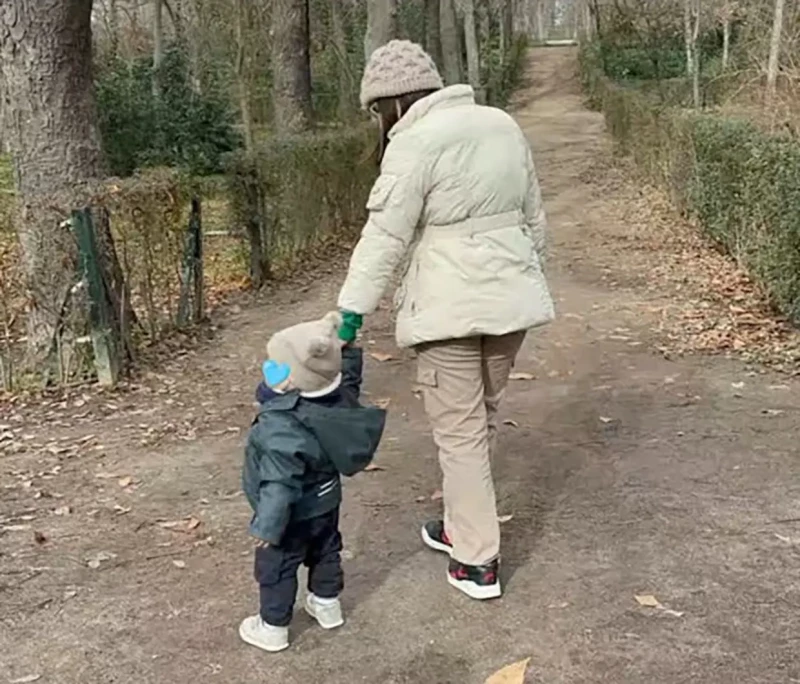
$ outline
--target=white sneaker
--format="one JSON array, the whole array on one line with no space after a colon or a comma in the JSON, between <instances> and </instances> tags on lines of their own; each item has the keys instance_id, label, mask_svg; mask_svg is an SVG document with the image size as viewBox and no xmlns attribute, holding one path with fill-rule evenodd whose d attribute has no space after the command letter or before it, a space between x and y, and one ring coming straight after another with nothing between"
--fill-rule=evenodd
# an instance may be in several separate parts
<instances>
[{"instance_id":1,"label":"white sneaker","mask_svg":"<svg viewBox=\"0 0 800 684\"><path fill-rule=\"evenodd\" d=\"M264 622L259 614L245 618L240 625L239 630L239 635L244 642L268 652L278 652L286 649L289 645L289 631L288 627L279 627L270 625Z\"/></svg>"},{"instance_id":2,"label":"white sneaker","mask_svg":"<svg viewBox=\"0 0 800 684\"><path fill-rule=\"evenodd\" d=\"M341 605L339 600L328 601L319 598L312 594L308 594L305 604L306 612L313 618L314 618L323 629L334 629L344 625L344 620Z\"/></svg>"}]
</instances>

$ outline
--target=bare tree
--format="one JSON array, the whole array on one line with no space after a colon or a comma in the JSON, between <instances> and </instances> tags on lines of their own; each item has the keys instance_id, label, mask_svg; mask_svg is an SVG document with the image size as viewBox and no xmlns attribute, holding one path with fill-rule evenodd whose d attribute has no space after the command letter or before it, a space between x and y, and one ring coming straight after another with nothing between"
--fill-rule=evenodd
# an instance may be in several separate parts
<instances>
[{"instance_id":1,"label":"bare tree","mask_svg":"<svg viewBox=\"0 0 800 684\"><path fill-rule=\"evenodd\" d=\"M449 85L463 82L463 72L458 21L454 0L440 0L440 21L441 39L443 56L442 61L445 81Z\"/></svg>"},{"instance_id":2,"label":"bare tree","mask_svg":"<svg viewBox=\"0 0 800 684\"><path fill-rule=\"evenodd\" d=\"M775 3L767 69L767 75L765 95L765 106L768 110L772 105L776 95L783 29L784 20L785 0L775 0Z\"/></svg>"},{"instance_id":3,"label":"bare tree","mask_svg":"<svg viewBox=\"0 0 800 684\"><path fill-rule=\"evenodd\" d=\"M157 74L163 62L164 52L163 8L163 0L153 0L153 6L154 10L153 19L153 71Z\"/></svg>"},{"instance_id":4,"label":"bare tree","mask_svg":"<svg viewBox=\"0 0 800 684\"><path fill-rule=\"evenodd\" d=\"M109 0L108 7L108 25L110 52L111 57L115 59L118 55L119 41L119 15L118 0Z\"/></svg>"},{"instance_id":5,"label":"bare tree","mask_svg":"<svg viewBox=\"0 0 800 684\"><path fill-rule=\"evenodd\" d=\"M684 0L684 29L687 75L692 84L693 104L696 109L700 108L701 103L699 82L700 68L699 50L697 44L700 28L700 0Z\"/></svg>"},{"instance_id":6,"label":"bare tree","mask_svg":"<svg viewBox=\"0 0 800 684\"><path fill-rule=\"evenodd\" d=\"M441 70L443 64L441 32L440 23L440 4L439 0L425 0L425 44L426 50L432 57Z\"/></svg>"},{"instance_id":7,"label":"bare tree","mask_svg":"<svg viewBox=\"0 0 800 684\"><path fill-rule=\"evenodd\" d=\"M247 0L235 0L235 29L236 51L235 73L245 148L248 152L252 151L254 142L253 133L253 123L250 105L249 82L247 67L246 38L249 21L248 5Z\"/></svg>"},{"instance_id":8,"label":"bare tree","mask_svg":"<svg viewBox=\"0 0 800 684\"><path fill-rule=\"evenodd\" d=\"M469 81L475 91L478 101L481 102L485 101L485 95L482 89L480 73L480 60L475 13L475 7L474 0L457 0L459 7L464 19L464 28L465 42L467 57L467 69Z\"/></svg>"},{"instance_id":9,"label":"bare tree","mask_svg":"<svg viewBox=\"0 0 800 684\"><path fill-rule=\"evenodd\" d=\"M719 10L719 19L722 24L723 34L723 48L721 62L721 67L723 71L727 70L730 60L730 51L731 25L733 14L733 6L731 0L723 0L722 5Z\"/></svg>"},{"instance_id":10,"label":"bare tree","mask_svg":"<svg viewBox=\"0 0 800 684\"><path fill-rule=\"evenodd\" d=\"M397 36L398 29L397 22L397 0L367 0L367 26L364 39L365 58L367 61L374 51Z\"/></svg>"},{"instance_id":11,"label":"bare tree","mask_svg":"<svg viewBox=\"0 0 800 684\"><path fill-rule=\"evenodd\" d=\"M505 60L512 43L514 29L513 24L514 3L508 0L499 0L499 28L500 36L501 58Z\"/></svg>"},{"instance_id":12,"label":"bare tree","mask_svg":"<svg viewBox=\"0 0 800 684\"><path fill-rule=\"evenodd\" d=\"M74 208L71 203L88 181L103 177L105 171L98 130L92 72L91 0L18 0L0 4L0 88L6 95L5 131L15 167L18 193L21 201L21 216L17 224L28 293L28 348L34 362L42 363L49 357L64 322L76 276L76 246L68 227L63 221L66 212ZM124 301L124 283L107 222L98 221L102 266L116 295Z\"/></svg>"},{"instance_id":13,"label":"bare tree","mask_svg":"<svg viewBox=\"0 0 800 684\"><path fill-rule=\"evenodd\" d=\"M339 115L341 120L347 120L352 116L356 108L356 81L347 46L347 34L341 0L331 0L331 24L333 44L339 66L338 72L339 88Z\"/></svg>"},{"instance_id":14,"label":"bare tree","mask_svg":"<svg viewBox=\"0 0 800 684\"><path fill-rule=\"evenodd\" d=\"M272 45L273 87L273 98L276 130L281 133L301 131L309 127L311 120L311 86L309 37L309 15L308 0L273 0Z\"/></svg>"}]
</instances>

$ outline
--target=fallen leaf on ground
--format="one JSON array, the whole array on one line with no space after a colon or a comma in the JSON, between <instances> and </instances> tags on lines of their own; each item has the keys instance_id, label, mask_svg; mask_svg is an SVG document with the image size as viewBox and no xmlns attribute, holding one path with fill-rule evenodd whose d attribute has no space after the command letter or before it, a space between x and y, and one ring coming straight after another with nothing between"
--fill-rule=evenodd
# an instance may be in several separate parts
<instances>
[{"instance_id":1,"label":"fallen leaf on ground","mask_svg":"<svg viewBox=\"0 0 800 684\"><path fill-rule=\"evenodd\" d=\"M613 418L602 416L600 416L599 419L602 423L607 424L609 424L613 422Z\"/></svg>"},{"instance_id":2,"label":"fallen leaf on ground","mask_svg":"<svg viewBox=\"0 0 800 684\"><path fill-rule=\"evenodd\" d=\"M680 611L676 611L671 609L665 608L662 606L661 608L664 613L671 616L679 618L683 616L684 612Z\"/></svg>"},{"instance_id":3,"label":"fallen leaf on ground","mask_svg":"<svg viewBox=\"0 0 800 684\"><path fill-rule=\"evenodd\" d=\"M132 510L131 507L124 507L118 504L114 505L114 510L117 515L123 515L128 513Z\"/></svg>"},{"instance_id":4,"label":"fallen leaf on ground","mask_svg":"<svg viewBox=\"0 0 800 684\"><path fill-rule=\"evenodd\" d=\"M9 684L29 684L37 681L41 679L41 674L31 674L13 680L9 680Z\"/></svg>"},{"instance_id":5,"label":"fallen leaf on ground","mask_svg":"<svg viewBox=\"0 0 800 684\"><path fill-rule=\"evenodd\" d=\"M197 518L191 517L187 522L186 526L188 530L193 530L197 528L201 525L201 521Z\"/></svg>"},{"instance_id":6,"label":"fallen leaf on ground","mask_svg":"<svg viewBox=\"0 0 800 684\"><path fill-rule=\"evenodd\" d=\"M635 599L640 606L646 607L657 608L661 607L661 603L657 600L655 596L651 595L635 595Z\"/></svg>"},{"instance_id":7,"label":"fallen leaf on ground","mask_svg":"<svg viewBox=\"0 0 800 684\"><path fill-rule=\"evenodd\" d=\"M779 540L785 543L792 545L796 543L800 543L800 539L796 539L779 534L775 532L775 537Z\"/></svg>"},{"instance_id":8,"label":"fallen leaf on ground","mask_svg":"<svg viewBox=\"0 0 800 684\"><path fill-rule=\"evenodd\" d=\"M778 409L763 409L762 414L767 416L776 417L784 415L785 411Z\"/></svg>"},{"instance_id":9,"label":"fallen leaf on ground","mask_svg":"<svg viewBox=\"0 0 800 684\"><path fill-rule=\"evenodd\" d=\"M443 499L443 494L442 490L437 490L431 495L430 499L431 501L435 501Z\"/></svg>"},{"instance_id":10,"label":"fallen leaf on ground","mask_svg":"<svg viewBox=\"0 0 800 684\"><path fill-rule=\"evenodd\" d=\"M133 484L133 478L129 476L122 478L118 480L118 485L123 488L127 488Z\"/></svg>"},{"instance_id":11,"label":"fallen leaf on ground","mask_svg":"<svg viewBox=\"0 0 800 684\"><path fill-rule=\"evenodd\" d=\"M173 560L172 562L175 567L179 569L185 569L186 567L186 562L182 560Z\"/></svg>"},{"instance_id":12,"label":"fallen leaf on ground","mask_svg":"<svg viewBox=\"0 0 800 684\"><path fill-rule=\"evenodd\" d=\"M382 466L375 464L370 464L366 466L364 470L368 472L377 471L385 471L386 469Z\"/></svg>"},{"instance_id":13,"label":"fallen leaf on ground","mask_svg":"<svg viewBox=\"0 0 800 684\"><path fill-rule=\"evenodd\" d=\"M391 398L383 398L381 399L377 399L373 402L376 407L382 409L386 410L391 403Z\"/></svg>"},{"instance_id":14,"label":"fallen leaf on ground","mask_svg":"<svg viewBox=\"0 0 800 684\"><path fill-rule=\"evenodd\" d=\"M369 354L373 359L381 363L389 361L393 359L393 357L391 354L380 352L373 352Z\"/></svg>"},{"instance_id":15,"label":"fallen leaf on ground","mask_svg":"<svg viewBox=\"0 0 800 684\"><path fill-rule=\"evenodd\" d=\"M507 515L502 515L498 517L498 521L501 525L502 524L506 523L512 520L514 516L513 514L505 514Z\"/></svg>"},{"instance_id":16,"label":"fallen leaf on ground","mask_svg":"<svg viewBox=\"0 0 800 684\"><path fill-rule=\"evenodd\" d=\"M416 498L416 502L418 503L422 503L426 501L427 500L425 496L419 496Z\"/></svg>"},{"instance_id":17,"label":"fallen leaf on ground","mask_svg":"<svg viewBox=\"0 0 800 684\"><path fill-rule=\"evenodd\" d=\"M72 510L70 506L62 506L54 509L54 514L58 516L65 516L71 514Z\"/></svg>"},{"instance_id":18,"label":"fallen leaf on ground","mask_svg":"<svg viewBox=\"0 0 800 684\"><path fill-rule=\"evenodd\" d=\"M175 520L173 521L161 521L157 522L158 526L164 529L170 529L170 530L179 528L185 525L186 521L182 520Z\"/></svg>"},{"instance_id":19,"label":"fallen leaf on ground","mask_svg":"<svg viewBox=\"0 0 800 684\"><path fill-rule=\"evenodd\" d=\"M111 560L117 556L111 552L101 551L87 558L87 567L94 569L98 569L103 562L106 561Z\"/></svg>"},{"instance_id":20,"label":"fallen leaf on ground","mask_svg":"<svg viewBox=\"0 0 800 684\"><path fill-rule=\"evenodd\" d=\"M484 684L524 684L525 674L530 658L512 664L503 668L489 677Z\"/></svg>"},{"instance_id":21,"label":"fallen leaf on ground","mask_svg":"<svg viewBox=\"0 0 800 684\"><path fill-rule=\"evenodd\" d=\"M512 426L510 427L518 428L520 424L516 421L511 419L507 419L503 421L503 425Z\"/></svg>"},{"instance_id":22,"label":"fallen leaf on ground","mask_svg":"<svg viewBox=\"0 0 800 684\"><path fill-rule=\"evenodd\" d=\"M516 381L530 381L535 379L535 376L533 374L525 372L512 372L509 376L509 380Z\"/></svg>"}]
</instances>

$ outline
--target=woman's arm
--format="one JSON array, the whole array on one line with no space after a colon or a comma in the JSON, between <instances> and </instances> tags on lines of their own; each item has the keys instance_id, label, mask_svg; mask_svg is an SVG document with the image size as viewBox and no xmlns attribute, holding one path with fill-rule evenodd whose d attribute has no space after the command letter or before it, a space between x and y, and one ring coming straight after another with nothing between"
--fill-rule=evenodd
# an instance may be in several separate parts
<instances>
[{"instance_id":1,"label":"woman's arm","mask_svg":"<svg viewBox=\"0 0 800 684\"><path fill-rule=\"evenodd\" d=\"M338 305L341 311L359 315L365 315L374 312L389 283L391 276L411 244L423 208L427 173L424 150L411 141L396 139L387 148L380 176L373 187L367 205L369 217L360 239L352 255L346 280L340 293Z\"/></svg>"},{"instance_id":2,"label":"woman's arm","mask_svg":"<svg viewBox=\"0 0 800 684\"><path fill-rule=\"evenodd\" d=\"M547 222L538 179L531 151L528 149L527 158L528 188L523 207L526 223L526 231L532 242L542 264L545 262L547 250L546 240Z\"/></svg>"}]
</instances>

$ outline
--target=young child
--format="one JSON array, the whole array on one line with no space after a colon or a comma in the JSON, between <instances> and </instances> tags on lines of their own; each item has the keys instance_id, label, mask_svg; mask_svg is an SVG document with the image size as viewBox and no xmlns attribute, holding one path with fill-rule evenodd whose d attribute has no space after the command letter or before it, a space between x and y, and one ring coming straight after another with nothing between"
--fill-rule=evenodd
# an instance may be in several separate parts
<instances>
[{"instance_id":1,"label":"young child","mask_svg":"<svg viewBox=\"0 0 800 684\"><path fill-rule=\"evenodd\" d=\"M281 651L289 646L289 627L298 588L297 572L301 563L308 567L308 595L304 608L325 630L341 626L344 621L338 597L343 588L341 561L342 539L338 528L341 497L340 475L351 476L367 467L375 454L385 426L385 411L359 405L363 363L362 351L341 341L338 333L343 319L334 311L319 321L300 324L275 334L267 345L268 360L263 365L264 380L256 391L261 408L250 430L243 469L243 489L253 510L250 532L258 540L255 555L255 575L260 587L260 614L244 619L238 633L245 642L269 652Z\"/></svg>"}]
</instances>

